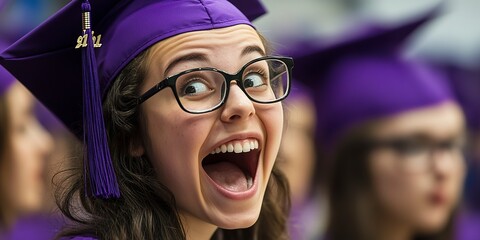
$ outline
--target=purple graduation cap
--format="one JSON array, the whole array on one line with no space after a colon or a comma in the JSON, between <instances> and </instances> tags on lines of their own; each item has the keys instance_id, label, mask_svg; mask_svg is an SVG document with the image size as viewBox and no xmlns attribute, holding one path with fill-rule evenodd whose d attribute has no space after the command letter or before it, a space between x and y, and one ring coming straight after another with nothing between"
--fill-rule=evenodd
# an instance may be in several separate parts
<instances>
[{"instance_id":1,"label":"purple graduation cap","mask_svg":"<svg viewBox=\"0 0 480 240\"><path fill-rule=\"evenodd\" d=\"M265 8L261 2L256 0L229 0L232 4L236 6L240 11L242 11L249 20L252 21L263 15L267 12Z\"/></svg>"},{"instance_id":2,"label":"purple graduation cap","mask_svg":"<svg viewBox=\"0 0 480 240\"><path fill-rule=\"evenodd\" d=\"M102 98L106 95L113 80L127 64L139 54L154 44L170 37L187 32L222 28L242 24L251 25L251 21L266 11L257 0L231 1L240 5L241 11L227 0L93 0L73 0L45 22L15 43L0 55L0 63L8 69L46 106L70 129L79 137L84 139L85 147L85 166L90 172L90 176L85 176L87 188L95 198L118 198L120 194L109 151L102 113Z\"/></svg>"},{"instance_id":3,"label":"purple graduation cap","mask_svg":"<svg viewBox=\"0 0 480 240\"><path fill-rule=\"evenodd\" d=\"M3 95L15 81L16 81L14 76L9 73L6 69L1 66L0 67L0 95ZM0 40L0 52L5 49L8 45Z\"/></svg>"},{"instance_id":4,"label":"purple graduation cap","mask_svg":"<svg viewBox=\"0 0 480 240\"><path fill-rule=\"evenodd\" d=\"M462 107L466 117L467 123L468 128L476 131L480 131L480 66L476 69L468 69L450 65L451 66L441 65L442 68L446 69L449 75L452 88L458 101Z\"/></svg>"},{"instance_id":5,"label":"purple graduation cap","mask_svg":"<svg viewBox=\"0 0 480 240\"><path fill-rule=\"evenodd\" d=\"M435 105L453 98L444 75L422 63L402 56L402 48L409 36L422 25L437 14L438 8L423 16L395 27L385 28L370 28L370 30L323 48L312 51L296 58L296 68L293 74L296 78L305 82L314 89L318 118L317 136L327 151L333 150L337 143L350 128L360 123L374 119L393 115L413 109Z\"/></svg>"}]
</instances>

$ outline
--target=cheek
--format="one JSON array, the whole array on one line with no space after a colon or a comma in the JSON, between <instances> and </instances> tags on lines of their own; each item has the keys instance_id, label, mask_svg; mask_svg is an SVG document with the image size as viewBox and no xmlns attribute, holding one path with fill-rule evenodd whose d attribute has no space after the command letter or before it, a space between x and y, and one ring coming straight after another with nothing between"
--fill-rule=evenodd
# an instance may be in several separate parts
<instances>
[{"instance_id":1,"label":"cheek","mask_svg":"<svg viewBox=\"0 0 480 240\"><path fill-rule=\"evenodd\" d=\"M282 136L284 120L283 110L282 106L279 102L278 104L274 104L262 106L256 108L256 112L265 130L266 142L265 151L265 162L268 166L267 170L269 174L277 156L280 146Z\"/></svg>"},{"instance_id":2,"label":"cheek","mask_svg":"<svg viewBox=\"0 0 480 240\"><path fill-rule=\"evenodd\" d=\"M7 160L11 162L8 182L11 183L5 188L7 188L11 197L12 204L19 209L30 210L34 210L40 207L44 193L44 169L42 164L44 164L43 159L36 155L34 151L34 146L27 139L23 139L20 137L12 137L11 153Z\"/></svg>"},{"instance_id":3,"label":"cheek","mask_svg":"<svg viewBox=\"0 0 480 240\"><path fill-rule=\"evenodd\" d=\"M396 159L392 159L392 157L387 154L380 154L373 154L369 160L372 179L372 183L374 195L381 208L387 212L396 215L396 217L400 217L406 214L413 213L420 209L425 201L426 187L427 183L417 176L407 175L399 172L395 163Z\"/></svg>"},{"instance_id":4,"label":"cheek","mask_svg":"<svg viewBox=\"0 0 480 240\"><path fill-rule=\"evenodd\" d=\"M451 166L449 171L445 172L445 176L442 181L434 182L434 186L442 189L445 195L448 200L448 204L445 204L442 209L437 207L436 214L443 217L437 217L441 219L446 219L451 212L458 206L461 200L462 193L465 177L466 171L466 167L465 163L462 157L461 161L460 158L457 166Z\"/></svg>"},{"instance_id":5,"label":"cheek","mask_svg":"<svg viewBox=\"0 0 480 240\"><path fill-rule=\"evenodd\" d=\"M199 166L198 155L201 147L205 140L210 127L208 119L204 118L192 119L191 115L187 116L180 112L167 115L153 115L150 117L146 116L146 122L148 138L146 142L146 151L148 156L158 175L159 181L175 193L179 189L185 189L184 186L195 185L191 182L198 178Z\"/></svg>"},{"instance_id":6,"label":"cheek","mask_svg":"<svg viewBox=\"0 0 480 240\"><path fill-rule=\"evenodd\" d=\"M455 166L451 168L452 170L450 177L447 179L448 183L447 184L450 191L451 197L455 199L455 203L457 200L461 195L463 184L465 180L466 174L466 165L465 160L461 156L459 160L458 158L459 165L455 167Z\"/></svg>"},{"instance_id":7,"label":"cheek","mask_svg":"<svg viewBox=\"0 0 480 240\"><path fill-rule=\"evenodd\" d=\"M14 137L12 139L11 155L11 159L13 162L13 167L12 171L14 174L15 181L11 182L18 182L23 188L27 188L31 186L35 186L36 187L41 176L42 172L42 163L43 159L35 153L35 149L36 147L34 142L27 138L20 136Z\"/></svg>"}]
</instances>

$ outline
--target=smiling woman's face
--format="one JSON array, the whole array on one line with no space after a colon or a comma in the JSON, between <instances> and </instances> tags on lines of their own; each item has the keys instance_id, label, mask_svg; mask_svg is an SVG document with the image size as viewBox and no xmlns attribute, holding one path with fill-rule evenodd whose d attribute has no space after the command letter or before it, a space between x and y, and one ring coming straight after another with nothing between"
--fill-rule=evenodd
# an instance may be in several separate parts
<instances>
[{"instance_id":1,"label":"smiling woman's face","mask_svg":"<svg viewBox=\"0 0 480 240\"><path fill-rule=\"evenodd\" d=\"M228 229L246 228L254 224L258 218L268 180L279 149L283 123L283 111L280 103L268 104L254 104L232 80L230 92L223 106L212 112L201 114L190 114L180 108L171 89L162 90L141 105L144 146L140 151L146 153L156 170L159 180L173 192L184 226L188 232L198 223L208 224L212 230L216 226ZM213 30L192 32L179 35L158 43L151 48L148 57L148 74L139 92L145 92L164 78L192 68L211 67L230 73L237 73L247 62L265 55L265 49L260 37L252 27L245 25L238 25L231 27ZM210 154L218 150L226 150L226 153Z\"/></svg>"}]
</instances>

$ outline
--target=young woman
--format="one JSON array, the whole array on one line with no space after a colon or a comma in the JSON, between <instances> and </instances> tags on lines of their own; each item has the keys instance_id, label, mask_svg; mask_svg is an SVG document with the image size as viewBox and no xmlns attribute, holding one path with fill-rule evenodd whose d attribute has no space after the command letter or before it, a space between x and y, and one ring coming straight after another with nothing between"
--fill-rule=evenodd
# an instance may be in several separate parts
<instances>
[{"instance_id":1,"label":"young woman","mask_svg":"<svg viewBox=\"0 0 480 240\"><path fill-rule=\"evenodd\" d=\"M286 213L289 205L287 185L282 175L274 166L283 130L283 110L280 102L288 95L292 60L284 57L269 57L265 41L241 12L227 1L181 1L167 0L103 1L86 2L74 1L41 26L15 44L2 55L2 63L9 68L72 129L85 132L86 155L85 176L75 175L71 186L62 192L61 209L76 223L62 235L108 239L286 239ZM84 23L86 37L80 36L78 42L70 42L82 31L76 17L81 15L80 9L88 13L91 8L91 20ZM89 94L93 91L88 81L96 78L97 69L101 93ZM86 48L83 61L84 99L82 103L80 54ZM101 109L105 120L106 137L101 135L103 120L94 117ZM27 67L35 67L35 77L21 70ZM101 98L102 93L103 110L96 104L95 97ZM111 153L112 173L109 168L110 160L99 158ZM94 43L97 47L96 59L91 57ZM108 139L108 148L102 147L101 142ZM38 41L47 36L53 41ZM89 42L89 33L96 38ZM83 113L78 107L84 105Z\"/></svg>"},{"instance_id":2,"label":"young woman","mask_svg":"<svg viewBox=\"0 0 480 240\"><path fill-rule=\"evenodd\" d=\"M35 213L39 213L43 209L47 195L46 169L48 156L52 149L52 141L50 136L41 126L35 116L34 108L36 101L29 91L4 69L0 67L0 239L9 239L13 230L21 227L19 221ZM37 239L44 239L43 236L37 236ZM0 44L1 50L6 45ZM27 232L32 229L22 228Z\"/></svg>"},{"instance_id":3,"label":"young woman","mask_svg":"<svg viewBox=\"0 0 480 240\"><path fill-rule=\"evenodd\" d=\"M458 203L465 171L462 152L464 131L463 116L458 106L451 101L440 104L411 110L371 121L365 125L358 126L358 130L348 133L340 144L335 155L330 186L330 195L331 209L329 233L333 239L341 239L345 236L357 236L357 239L453 239L453 212ZM349 227L345 228L343 222L349 219Z\"/></svg>"},{"instance_id":4,"label":"young woman","mask_svg":"<svg viewBox=\"0 0 480 240\"><path fill-rule=\"evenodd\" d=\"M423 20L392 29L364 35L312 54L305 58L317 58L316 66L324 66L323 72L316 72L322 81L318 87L319 136L325 147L326 157L330 164L329 171L328 195L329 201L328 239L406 240L411 239L453 239L452 226L455 209L458 204L465 172L465 165L462 153L465 133L464 116L441 75L417 61L408 60L400 56L399 47L410 32L420 25ZM298 66L302 68L303 59L299 59Z\"/></svg>"}]
</instances>

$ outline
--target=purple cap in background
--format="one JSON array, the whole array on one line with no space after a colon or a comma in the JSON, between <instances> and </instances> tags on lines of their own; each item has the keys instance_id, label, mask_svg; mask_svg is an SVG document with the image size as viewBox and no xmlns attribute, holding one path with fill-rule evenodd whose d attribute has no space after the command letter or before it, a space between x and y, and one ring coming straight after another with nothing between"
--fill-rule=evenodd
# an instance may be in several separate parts
<instances>
[{"instance_id":1,"label":"purple cap in background","mask_svg":"<svg viewBox=\"0 0 480 240\"><path fill-rule=\"evenodd\" d=\"M448 100L454 100L443 74L422 63L402 56L402 49L409 36L416 30L437 14L438 8L420 17L395 27L385 28L364 28L368 30L347 38L329 46L316 49L295 58L296 66L293 76L314 88L318 119L317 136L326 149L332 149L346 132L354 126L370 120L389 116L413 109L435 105Z\"/></svg>"},{"instance_id":2,"label":"purple cap in background","mask_svg":"<svg viewBox=\"0 0 480 240\"><path fill-rule=\"evenodd\" d=\"M237 7L250 21L253 21L267 13L266 9L260 1L256 0L227 0Z\"/></svg>"}]
</instances>

